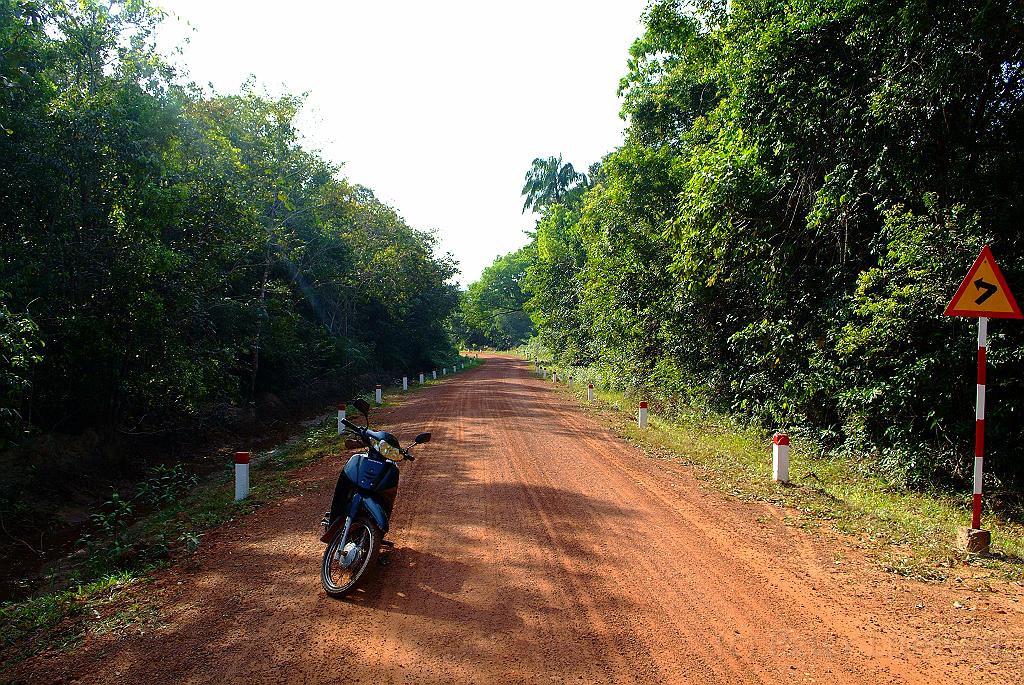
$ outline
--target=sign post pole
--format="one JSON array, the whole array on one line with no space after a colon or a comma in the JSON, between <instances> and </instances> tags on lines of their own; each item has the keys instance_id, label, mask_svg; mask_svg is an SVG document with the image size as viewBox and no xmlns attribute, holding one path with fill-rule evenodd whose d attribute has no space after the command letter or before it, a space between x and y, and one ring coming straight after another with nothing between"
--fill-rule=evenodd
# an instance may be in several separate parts
<instances>
[{"instance_id":1,"label":"sign post pole","mask_svg":"<svg viewBox=\"0 0 1024 685\"><path fill-rule=\"evenodd\" d=\"M987 354L987 317L978 317L978 359L976 409L975 452L973 493L972 520L972 529L981 529L981 518L983 483L984 427Z\"/></svg>"}]
</instances>

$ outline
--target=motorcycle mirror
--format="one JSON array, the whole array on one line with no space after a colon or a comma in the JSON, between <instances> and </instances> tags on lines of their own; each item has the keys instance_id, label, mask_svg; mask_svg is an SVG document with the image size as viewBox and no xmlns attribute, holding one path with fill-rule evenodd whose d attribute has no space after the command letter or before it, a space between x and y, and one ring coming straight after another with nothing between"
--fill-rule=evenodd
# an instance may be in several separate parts
<instances>
[{"instance_id":1,"label":"motorcycle mirror","mask_svg":"<svg viewBox=\"0 0 1024 685\"><path fill-rule=\"evenodd\" d=\"M431 432L424 432L417 435L414 441L414 444L420 444L425 443L430 441L431 437Z\"/></svg>"},{"instance_id":2,"label":"motorcycle mirror","mask_svg":"<svg viewBox=\"0 0 1024 685\"><path fill-rule=\"evenodd\" d=\"M370 408L370 406L367 401L361 398L357 398L353 403L356 408L368 419L368 415Z\"/></svg>"}]
</instances>

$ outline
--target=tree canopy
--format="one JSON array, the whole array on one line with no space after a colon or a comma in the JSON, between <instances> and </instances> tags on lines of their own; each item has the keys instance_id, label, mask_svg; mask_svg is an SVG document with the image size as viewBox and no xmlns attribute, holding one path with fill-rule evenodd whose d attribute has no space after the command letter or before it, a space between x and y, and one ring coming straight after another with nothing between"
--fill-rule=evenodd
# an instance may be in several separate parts
<instances>
[{"instance_id":1,"label":"tree canopy","mask_svg":"<svg viewBox=\"0 0 1024 685\"><path fill-rule=\"evenodd\" d=\"M575 171L571 163L563 163L561 155L557 157L535 158L525 177L525 181L522 192L525 198L523 210L531 209L540 211L553 204L562 203L585 187L586 175Z\"/></svg>"},{"instance_id":2,"label":"tree canopy","mask_svg":"<svg viewBox=\"0 0 1024 685\"><path fill-rule=\"evenodd\" d=\"M1012 288L1024 298L1024 257L1021 160L1024 138L1024 16L1020 3L923 3L911 0L790 2L785 0L659 1L650 4L620 85L626 140L603 159L582 196L541 202L532 262L526 273L527 306L542 338L564 364L590 367L665 404L699 401L770 427L811 429L829 446L900 482L920 485L968 476L974 432L975 321L942 317L943 308L983 245L990 244ZM1018 481L1024 475L1013 438L1024 429L1024 325L996 320L990 328L987 475L995 481Z\"/></svg>"},{"instance_id":3,"label":"tree canopy","mask_svg":"<svg viewBox=\"0 0 1024 685\"><path fill-rule=\"evenodd\" d=\"M427 368L455 353L445 324L458 303L453 259L437 255L434 235L410 227L398 213L312 151L303 148L294 122L303 98L264 96L251 82L234 94L211 93L181 80L154 51L153 34L162 13L143 0L0 2L0 443L21 440L29 431L77 431L92 427L145 429L216 403L246 404L266 392L281 392L329 378L342 387L364 374Z\"/></svg>"}]
</instances>

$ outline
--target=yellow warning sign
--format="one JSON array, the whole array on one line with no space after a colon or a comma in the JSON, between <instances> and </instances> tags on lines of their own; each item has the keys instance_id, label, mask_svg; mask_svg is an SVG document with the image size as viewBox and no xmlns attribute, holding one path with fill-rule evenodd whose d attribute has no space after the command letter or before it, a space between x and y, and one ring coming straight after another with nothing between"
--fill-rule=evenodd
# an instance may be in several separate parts
<instances>
[{"instance_id":1,"label":"yellow warning sign","mask_svg":"<svg viewBox=\"0 0 1024 685\"><path fill-rule=\"evenodd\" d=\"M945 316L963 316L1001 318L1024 318L988 246L985 246L971 268L944 312Z\"/></svg>"}]
</instances>

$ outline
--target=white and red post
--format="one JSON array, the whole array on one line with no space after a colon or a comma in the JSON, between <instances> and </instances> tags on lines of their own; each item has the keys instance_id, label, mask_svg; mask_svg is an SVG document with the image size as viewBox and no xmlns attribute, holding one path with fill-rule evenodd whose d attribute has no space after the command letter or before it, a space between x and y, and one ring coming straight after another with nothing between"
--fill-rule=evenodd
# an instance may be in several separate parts
<instances>
[{"instance_id":1,"label":"white and red post","mask_svg":"<svg viewBox=\"0 0 1024 685\"><path fill-rule=\"evenodd\" d=\"M589 383L587 391L587 400L591 402L594 401L594 387L593 383Z\"/></svg>"},{"instance_id":2,"label":"white and red post","mask_svg":"<svg viewBox=\"0 0 1024 685\"><path fill-rule=\"evenodd\" d=\"M346 403L338 403L338 436L342 435L344 432L344 427L343 422L346 417Z\"/></svg>"},{"instance_id":3,"label":"white and red post","mask_svg":"<svg viewBox=\"0 0 1024 685\"><path fill-rule=\"evenodd\" d=\"M382 386L378 383L375 388L375 398L377 406L382 404Z\"/></svg>"},{"instance_id":4,"label":"white and red post","mask_svg":"<svg viewBox=\"0 0 1024 685\"><path fill-rule=\"evenodd\" d=\"M422 385L424 384L424 373L420 373L419 376L419 384Z\"/></svg>"},{"instance_id":5,"label":"white and red post","mask_svg":"<svg viewBox=\"0 0 1024 685\"><path fill-rule=\"evenodd\" d=\"M773 478L776 482L785 483L789 483L789 463L790 441L788 435L781 433L773 435Z\"/></svg>"},{"instance_id":6,"label":"white and red post","mask_svg":"<svg viewBox=\"0 0 1024 685\"><path fill-rule=\"evenodd\" d=\"M976 407L976 430L972 522L972 529L981 529L983 470L985 397L987 352L987 317L979 317L978 342L978 361Z\"/></svg>"},{"instance_id":7,"label":"white and red post","mask_svg":"<svg viewBox=\"0 0 1024 685\"><path fill-rule=\"evenodd\" d=\"M432 379L435 380L436 380L437 376L437 371L435 368L432 372Z\"/></svg>"},{"instance_id":8,"label":"white and red post","mask_svg":"<svg viewBox=\"0 0 1024 685\"><path fill-rule=\"evenodd\" d=\"M403 376L402 381L402 386L403 391L408 391L408 378L407 376Z\"/></svg>"},{"instance_id":9,"label":"white and red post","mask_svg":"<svg viewBox=\"0 0 1024 685\"><path fill-rule=\"evenodd\" d=\"M639 405L638 414L638 425L640 429L646 428L648 420L648 403L645 401L640 401Z\"/></svg>"},{"instance_id":10,"label":"white and red post","mask_svg":"<svg viewBox=\"0 0 1024 685\"><path fill-rule=\"evenodd\" d=\"M249 492L249 470L250 452L235 452L235 502L240 501L248 496Z\"/></svg>"}]
</instances>

